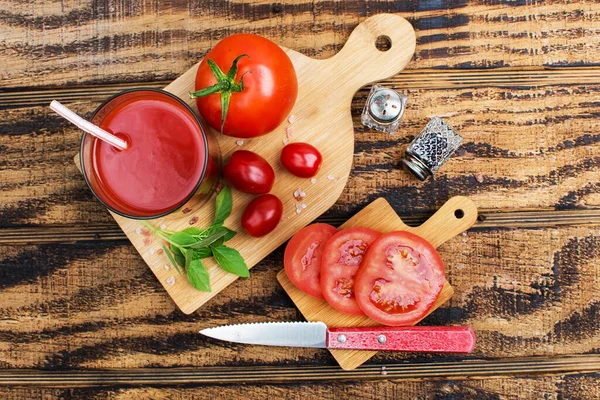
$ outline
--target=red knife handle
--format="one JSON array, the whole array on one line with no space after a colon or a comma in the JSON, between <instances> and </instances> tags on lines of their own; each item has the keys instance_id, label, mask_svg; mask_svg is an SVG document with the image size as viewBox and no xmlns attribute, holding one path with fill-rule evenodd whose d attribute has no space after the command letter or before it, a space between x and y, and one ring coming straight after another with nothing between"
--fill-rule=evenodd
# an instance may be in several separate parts
<instances>
[{"instance_id":1,"label":"red knife handle","mask_svg":"<svg viewBox=\"0 0 600 400\"><path fill-rule=\"evenodd\" d=\"M408 327L371 327L349 328L332 328L327 330L326 345L328 349L366 350L418 352L463 353L471 353L475 344L475 335L471 327L449 326L445 327L412 326Z\"/></svg>"}]
</instances>

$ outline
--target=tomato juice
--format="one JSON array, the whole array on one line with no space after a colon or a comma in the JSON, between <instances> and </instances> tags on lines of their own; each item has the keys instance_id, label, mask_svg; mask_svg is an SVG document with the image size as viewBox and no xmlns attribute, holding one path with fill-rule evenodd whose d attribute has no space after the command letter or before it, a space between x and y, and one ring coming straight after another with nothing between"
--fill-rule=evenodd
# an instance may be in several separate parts
<instances>
[{"instance_id":1,"label":"tomato juice","mask_svg":"<svg viewBox=\"0 0 600 400\"><path fill-rule=\"evenodd\" d=\"M210 192L216 181L219 158L217 144L188 106L176 97L163 91L145 89L124 92L110 99L97 110L92 119L93 123L127 141L129 147L123 151L84 133L81 152L82 166L86 179L96 196L113 211L125 216L135 218L153 218L170 213L187 203L196 194L202 195Z\"/></svg>"}]
</instances>

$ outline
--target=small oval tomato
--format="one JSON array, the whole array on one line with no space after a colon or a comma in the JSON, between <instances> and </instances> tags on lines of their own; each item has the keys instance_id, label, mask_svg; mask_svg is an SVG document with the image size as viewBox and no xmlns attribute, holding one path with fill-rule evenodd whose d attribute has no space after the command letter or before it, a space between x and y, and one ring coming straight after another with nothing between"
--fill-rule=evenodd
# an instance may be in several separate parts
<instances>
[{"instance_id":1,"label":"small oval tomato","mask_svg":"<svg viewBox=\"0 0 600 400\"><path fill-rule=\"evenodd\" d=\"M426 316L440 294L445 281L444 266L440 256L432 245L423 238L405 231L398 231L381 235L370 247L364 260L356 275L355 284L356 299L360 307L368 317L382 324L397 326L411 325L416 323Z\"/></svg>"},{"instance_id":2,"label":"small oval tomato","mask_svg":"<svg viewBox=\"0 0 600 400\"><path fill-rule=\"evenodd\" d=\"M373 229L355 227L342 230L331 237L325 245L321 262L321 291L326 300L332 307L341 312L352 315L365 315L357 303L355 297L354 277L371 243L381 234Z\"/></svg>"},{"instance_id":3,"label":"small oval tomato","mask_svg":"<svg viewBox=\"0 0 600 400\"><path fill-rule=\"evenodd\" d=\"M329 238L337 232L336 228L330 225L322 223L317 223L308 226L298 231L287 244L284 254L284 266L287 276L294 285L304 292L318 299L325 299L321 293L320 278L321 258L325 244Z\"/></svg>"},{"instance_id":4,"label":"small oval tomato","mask_svg":"<svg viewBox=\"0 0 600 400\"><path fill-rule=\"evenodd\" d=\"M243 150L238 150L233 153L223 169L223 173L225 177L235 189L246 193L257 194L264 194L269 192L273 186L275 177L274 170L264 158L254 152Z\"/></svg>"},{"instance_id":5,"label":"small oval tomato","mask_svg":"<svg viewBox=\"0 0 600 400\"><path fill-rule=\"evenodd\" d=\"M270 194L264 194L253 199L246 207L242 215L241 224L248 234L257 237L263 236L273 231L280 221L283 213L283 205L280 199L274 195Z\"/></svg>"},{"instance_id":6,"label":"small oval tomato","mask_svg":"<svg viewBox=\"0 0 600 400\"><path fill-rule=\"evenodd\" d=\"M277 128L290 113L297 98L298 86L296 73L290 58L278 45L263 37L251 34L234 34L218 42L208 53L198 67L195 84L196 92L190 95L197 100L199 112L211 127L229 136L245 138L260 136L270 132Z\"/></svg>"},{"instance_id":7,"label":"small oval tomato","mask_svg":"<svg viewBox=\"0 0 600 400\"><path fill-rule=\"evenodd\" d=\"M294 175L303 178L310 178L316 175L322 163L322 156L318 150L313 146L307 143L291 143L284 147L281 153L281 162L284 168Z\"/></svg>"}]
</instances>

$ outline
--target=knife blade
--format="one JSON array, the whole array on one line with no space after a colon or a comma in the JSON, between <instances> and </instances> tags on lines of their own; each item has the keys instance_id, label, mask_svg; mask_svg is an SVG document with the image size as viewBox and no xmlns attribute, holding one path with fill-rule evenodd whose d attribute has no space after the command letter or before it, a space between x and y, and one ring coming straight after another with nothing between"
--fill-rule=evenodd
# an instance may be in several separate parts
<instances>
[{"instance_id":1,"label":"knife blade","mask_svg":"<svg viewBox=\"0 0 600 400\"><path fill-rule=\"evenodd\" d=\"M349 328L329 328L322 322L268 322L264 323L236 324L204 329L199 333L215 339L239 343L259 345L293 347L306 347L336 349L417 352L469 353L473 350L475 343L475 335L471 327L451 326L438 327L432 326L388 327L380 326Z\"/></svg>"}]
</instances>

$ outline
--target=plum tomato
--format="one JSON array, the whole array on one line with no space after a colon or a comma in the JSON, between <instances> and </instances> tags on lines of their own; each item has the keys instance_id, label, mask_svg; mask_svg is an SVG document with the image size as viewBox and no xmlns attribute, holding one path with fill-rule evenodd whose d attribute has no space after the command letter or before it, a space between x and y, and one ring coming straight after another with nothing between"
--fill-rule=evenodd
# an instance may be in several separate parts
<instances>
[{"instance_id":1,"label":"plum tomato","mask_svg":"<svg viewBox=\"0 0 600 400\"><path fill-rule=\"evenodd\" d=\"M369 248L363 262L356 275L355 284L356 301L364 313L373 320L386 325L399 326L413 325L426 316L440 294L445 281L444 266L440 256L435 249L427 240L411 233L403 231L398 231L381 235Z\"/></svg>"},{"instance_id":2,"label":"plum tomato","mask_svg":"<svg viewBox=\"0 0 600 400\"><path fill-rule=\"evenodd\" d=\"M324 246L321 262L321 290L325 299L332 307L341 312L352 315L365 315L356 302L354 282L355 275L369 247L381 233L368 228L352 227L338 232L331 237Z\"/></svg>"},{"instance_id":3,"label":"plum tomato","mask_svg":"<svg viewBox=\"0 0 600 400\"><path fill-rule=\"evenodd\" d=\"M313 146L307 143L291 143L284 147L281 153L281 162L284 168L297 177L306 178L314 177L317 173L322 163L322 156L318 150Z\"/></svg>"},{"instance_id":4,"label":"plum tomato","mask_svg":"<svg viewBox=\"0 0 600 400\"><path fill-rule=\"evenodd\" d=\"M275 174L273 169L267 161L262 157L254 152L243 150L238 150L233 153L223 169L224 176L234 188L245 193L256 194L264 194L269 192L274 184Z\"/></svg>"},{"instance_id":5,"label":"plum tomato","mask_svg":"<svg viewBox=\"0 0 600 400\"><path fill-rule=\"evenodd\" d=\"M264 194L253 199L246 207L241 218L241 224L248 234L257 237L263 236L273 231L280 221L283 213L283 205L281 201L277 196L270 194Z\"/></svg>"},{"instance_id":6,"label":"plum tomato","mask_svg":"<svg viewBox=\"0 0 600 400\"><path fill-rule=\"evenodd\" d=\"M322 223L315 223L304 228L298 231L287 244L284 254L284 267L287 275L291 282L298 288L309 295L319 299L325 299L321 293L320 280L320 276L321 258L326 241L337 232L336 228L330 225Z\"/></svg>"},{"instance_id":7,"label":"plum tomato","mask_svg":"<svg viewBox=\"0 0 600 400\"><path fill-rule=\"evenodd\" d=\"M290 113L297 98L298 86L296 73L290 58L278 45L267 39L253 34L234 34L220 41L212 48L201 62L197 71L195 85L196 92L189 95L196 99L199 112L213 129L220 131L226 135L243 138L250 138L267 134L279 126Z\"/></svg>"}]
</instances>

